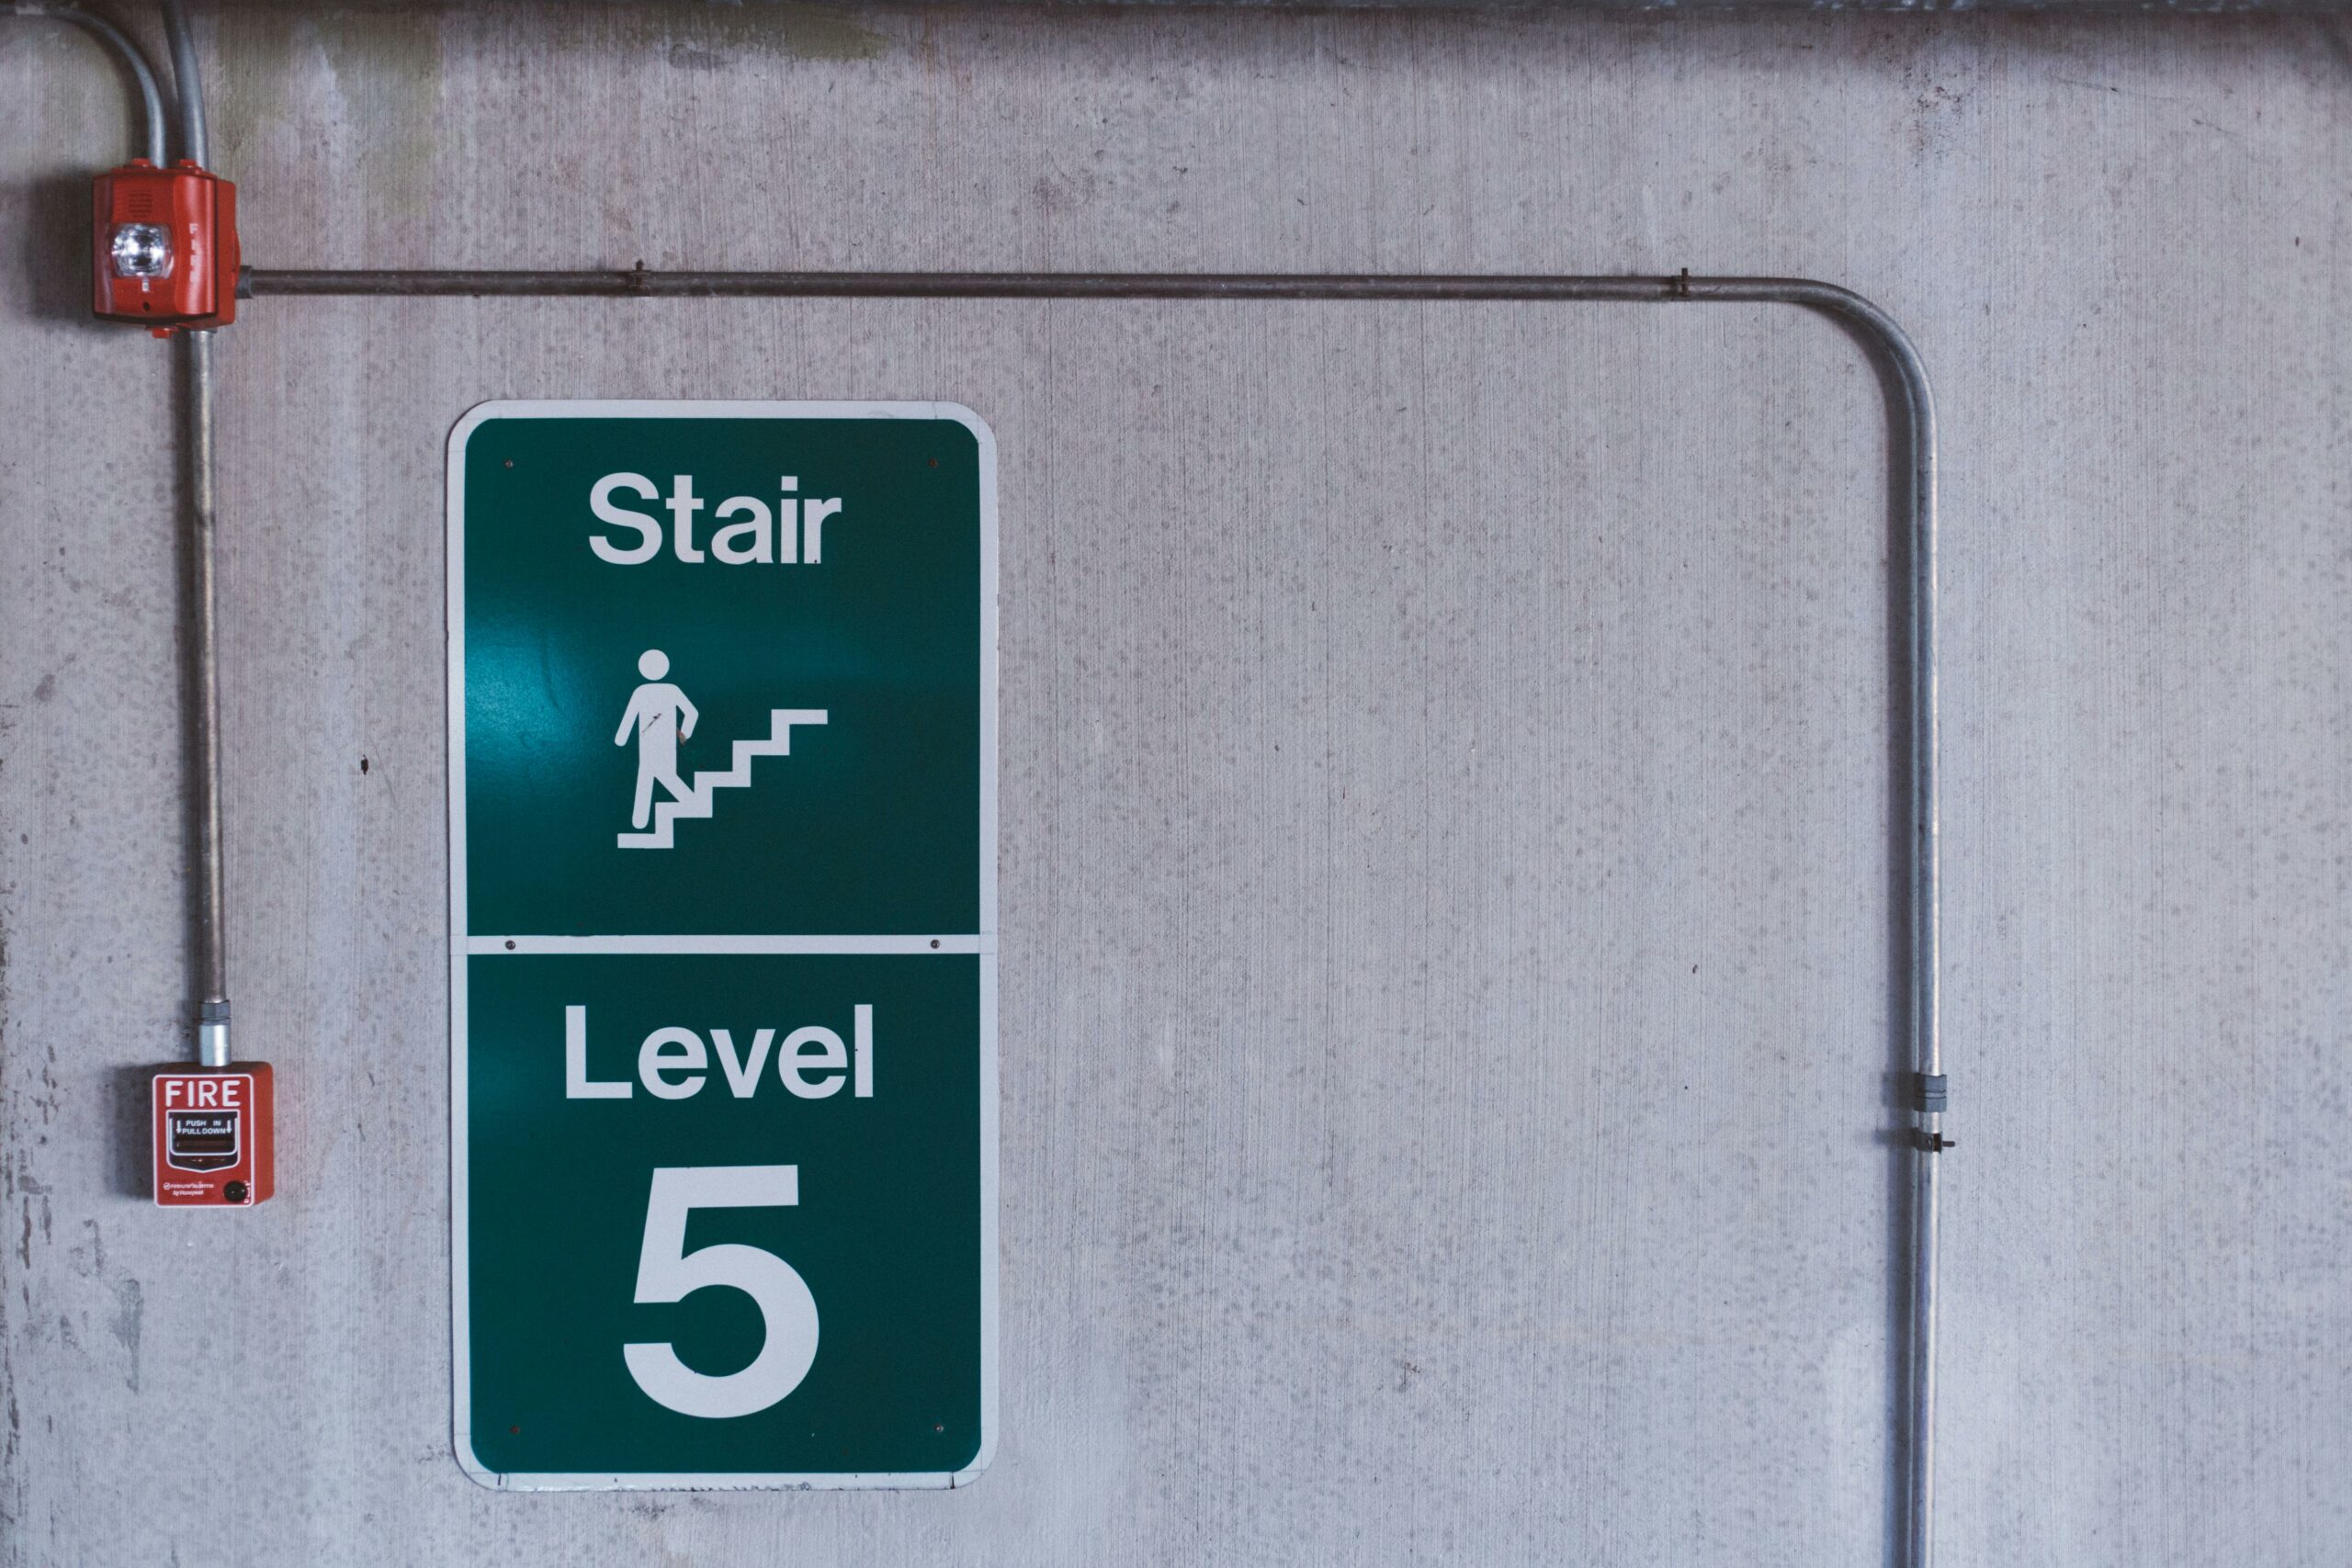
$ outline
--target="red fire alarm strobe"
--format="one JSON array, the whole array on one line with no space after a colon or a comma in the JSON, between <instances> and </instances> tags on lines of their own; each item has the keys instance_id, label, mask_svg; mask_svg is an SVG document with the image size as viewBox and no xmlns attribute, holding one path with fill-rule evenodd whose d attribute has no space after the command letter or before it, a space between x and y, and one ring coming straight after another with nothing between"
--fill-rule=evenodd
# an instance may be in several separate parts
<instances>
[{"instance_id":1,"label":"red fire alarm strobe","mask_svg":"<svg viewBox=\"0 0 2352 1568\"><path fill-rule=\"evenodd\" d=\"M183 329L209 329L233 321L239 264L234 186L186 160L164 170L141 159L96 176L94 186L94 310L100 318L147 324L160 336Z\"/></svg>"},{"instance_id":2,"label":"red fire alarm strobe","mask_svg":"<svg viewBox=\"0 0 2352 1568\"><path fill-rule=\"evenodd\" d=\"M266 1063L242 1063L228 1068L159 1071L153 1079L153 1191L159 1206L249 1206L273 1196L274 1179L271 1129L273 1100L271 1068Z\"/></svg>"}]
</instances>

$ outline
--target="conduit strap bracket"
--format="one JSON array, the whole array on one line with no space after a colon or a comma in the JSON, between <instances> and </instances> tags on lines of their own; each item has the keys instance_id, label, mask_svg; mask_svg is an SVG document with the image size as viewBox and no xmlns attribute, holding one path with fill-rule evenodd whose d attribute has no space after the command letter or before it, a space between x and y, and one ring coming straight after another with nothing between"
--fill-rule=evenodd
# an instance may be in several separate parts
<instances>
[{"instance_id":1,"label":"conduit strap bracket","mask_svg":"<svg viewBox=\"0 0 2352 1568\"><path fill-rule=\"evenodd\" d=\"M1924 1121L1939 1118L1946 1110L1949 1102L1948 1077L1942 1074L1915 1074L1916 1100L1915 1109ZM1944 1136L1939 1126L1920 1126L1912 1131L1914 1147L1924 1154L1938 1155L1957 1146L1956 1141Z\"/></svg>"}]
</instances>

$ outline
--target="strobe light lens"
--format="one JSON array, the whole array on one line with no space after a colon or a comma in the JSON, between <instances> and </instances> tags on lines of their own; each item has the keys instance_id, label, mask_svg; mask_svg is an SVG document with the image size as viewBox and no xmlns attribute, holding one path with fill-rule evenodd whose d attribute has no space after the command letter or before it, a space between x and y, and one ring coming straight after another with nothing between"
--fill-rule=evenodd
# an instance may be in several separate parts
<instances>
[{"instance_id":1,"label":"strobe light lens","mask_svg":"<svg viewBox=\"0 0 2352 1568\"><path fill-rule=\"evenodd\" d=\"M169 231L156 224L134 223L117 226L110 246L113 268L119 276L147 278L164 276L170 272L172 258Z\"/></svg>"}]
</instances>

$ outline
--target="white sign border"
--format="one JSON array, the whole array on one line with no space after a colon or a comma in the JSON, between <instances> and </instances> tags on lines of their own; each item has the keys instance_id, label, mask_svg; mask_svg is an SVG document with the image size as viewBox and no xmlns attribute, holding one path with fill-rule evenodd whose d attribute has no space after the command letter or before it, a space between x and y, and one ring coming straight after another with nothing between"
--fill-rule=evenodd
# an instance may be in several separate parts
<instances>
[{"instance_id":1,"label":"white sign border","mask_svg":"<svg viewBox=\"0 0 2352 1568\"><path fill-rule=\"evenodd\" d=\"M453 428L447 441L446 578L449 891L452 1444L458 1465L479 1484L498 1491L956 1489L970 1485L992 1463L998 1440L999 1132L997 926L999 532L996 442L991 429L972 409L953 401L806 401L718 400L490 400L469 409ZM464 697L464 460L470 435L488 422L503 419L950 419L972 432L978 445L980 513L980 631L979 931L942 941L941 953L977 951L979 963L980 1236L980 1445L969 1465L956 1472L775 1473L750 1472L687 1473L499 1472L483 1466L472 1451L468 1260L467 1079L468 958ZM656 939L666 952L695 939ZM862 938L844 938L837 951L856 952Z\"/></svg>"}]
</instances>

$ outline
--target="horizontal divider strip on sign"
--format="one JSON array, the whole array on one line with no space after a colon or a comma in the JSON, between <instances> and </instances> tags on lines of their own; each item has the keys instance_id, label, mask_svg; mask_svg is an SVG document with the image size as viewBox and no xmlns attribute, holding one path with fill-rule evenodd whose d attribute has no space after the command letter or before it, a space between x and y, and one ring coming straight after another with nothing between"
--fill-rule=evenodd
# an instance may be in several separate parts
<instances>
[{"instance_id":1,"label":"horizontal divider strip on sign","mask_svg":"<svg viewBox=\"0 0 2352 1568\"><path fill-rule=\"evenodd\" d=\"M470 936L466 940L468 954L798 954L992 953L997 951L994 934L930 935L865 934L825 935L714 934L710 935Z\"/></svg>"}]
</instances>

